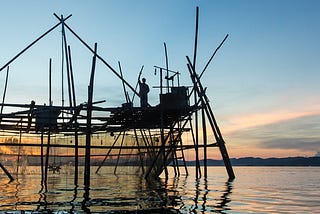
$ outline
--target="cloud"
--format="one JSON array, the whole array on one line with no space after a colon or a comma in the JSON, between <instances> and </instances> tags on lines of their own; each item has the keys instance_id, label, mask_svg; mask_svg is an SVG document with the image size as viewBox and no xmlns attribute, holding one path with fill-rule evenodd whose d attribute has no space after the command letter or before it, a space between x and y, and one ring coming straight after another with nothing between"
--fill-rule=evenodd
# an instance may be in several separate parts
<instances>
[{"instance_id":1,"label":"cloud","mask_svg":"<svg viewBox=\"0 0 320 214\"><path fill-rule=\"evenodd\" d=\"M275 139L271 139L262 143L260 143L260 147L265 148L269 148L288 149L296 149L304 151L316 151L320 149L320 139L308 138L277 138Z\"/></svg>"},{"instance_id":2,"label":"cloud","mask_svg":"<svg viewBox=\"0 0 320 214\"><path fill-rule=\"evenodd\" d=\"M242 116L234 118L232 118L232 122L228 128L227 127L227 132L230 133L236 132L240 130L244 130L257 127L268 125L272 125L286 121L293 120L297 118L300 118L309 116L320 115L320 114L319 110L312 110L312 109L308 111L298 112L294 112L296 111L291 112L286 110L280 110L263 113L254 113L246 114Z\"/></svg>"},{"instance_id":3,"label":"cloud","mask_svg":"<svg viewBox=\"0 0 320 214\"><path fill-rule=\"evenodd\" d=\"M230 138L241 139L241 141L245 141L249 142L254 146L258 148L277 149L296 149L302 151L320 151L320 113L315 115L300 116L296 118L278 121L264 125L262 125L245 128L241 130L235 131L229 135Z\"/></svg>"}]
</instances>

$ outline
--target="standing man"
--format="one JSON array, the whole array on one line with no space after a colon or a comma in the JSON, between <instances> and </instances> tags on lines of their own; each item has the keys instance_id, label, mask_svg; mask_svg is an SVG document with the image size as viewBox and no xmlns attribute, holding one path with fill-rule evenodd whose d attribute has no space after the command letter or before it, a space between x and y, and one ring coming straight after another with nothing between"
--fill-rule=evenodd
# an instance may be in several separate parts
<instances>
[{"instance_id":1,"label":"standing man","mask_svg":"<svg viewBox=\"0 0 320 214\"><path fill-rule=\"evenodd\" d=\"M140 106L143 108L148 107L148 99L149 87L146 83L146 79L144 78L142 78L142 83L139 78L139 84L140 88L139 92L140 100Z\"/></svg>"}]
</instances>

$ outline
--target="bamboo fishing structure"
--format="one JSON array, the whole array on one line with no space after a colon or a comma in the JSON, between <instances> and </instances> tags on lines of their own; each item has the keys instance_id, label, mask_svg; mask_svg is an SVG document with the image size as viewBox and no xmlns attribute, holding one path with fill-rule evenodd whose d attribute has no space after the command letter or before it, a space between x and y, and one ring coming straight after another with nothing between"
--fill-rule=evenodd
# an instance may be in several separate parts
<instances>
[{"instance_id":1,"label":"bamboo fishing structure","mask_svg":"<svg viewBox=\"0 0 320 214\"><path fill-rule=\"evenodd\" d=\"M100 169L105 166L113 166L113 173L119 173L119 165L126 165L134 168L134 172L142 175L147 179L153 179L158 177L163 173L168 177L168 167L173 167L175 175L180 177L182 168L187 176L188 172L185 155L186 150L192 150L195 156L196 177L207 176L207 162L208 148L214 147L218 148L230 179L235 177L225 143L206 94L206 90L201 81L202 76L218 50L229 36L227 34L200 73L196 71L198 33L199 7L196 12L196 24L193 61L186 55L186 67L193 85L189 87L180 85L180 72L169 69L169 63L166 43L164 43L165 55L165 67L154 66L155 72L159 73L160 100L158 105L153 106L149 104L145 108L133 106L134 96L141 97L137 91L138 82L134 88L123 76L120 63L118 62L120 72L116 71L97 51L97 42L92 49L66 22L72 15L65 17L53 14L58 19L58 23L48 30L1 67L0 71L7 69L5 85L1 106L0 127L2 134L0 149L6 147L11 148L15 147L34 148L40 149L40 156L36 157L41 166L42 182L46 184L49 170L59 171L59 166L52 164L53 149L72 149L75 153L66 156L74 167L74 183L78 186L79 166L84 166L84 186L86 191L85 198L89 198L90 180L92 165L97 166L95 173L99 173ZM67 83L69 106L65 106L63 91L61 105L52 105L52 86L51 81L52 59L49 60L49 105L40 105L32 101L28 104L5 103L9 72L9 66L34 45L59 26L62 30L62 48L63 58L66 63L66 70L62 69L62 76L67 75ZM66 34L71 33L92 55L92 61L88 91L87 101L79 104L76 98L72 55ZM117 107L100 107L104 100L98 101L93 100L95 72L97 62L102 64L121 81L125 97L125 103ZM11 181L15 178L0 161L0 166ZM184 142L183 133L192 133L192 143ZM203 150L203 171L201 171L200 150ZM210 131L215 139L215 143L209 143ZM132 99L129 98L128 88L133 95ZM142 66L138 79L140 79L143 68ZM19 143L14 139L19 138Z\"/></svg>"}]
</instances>

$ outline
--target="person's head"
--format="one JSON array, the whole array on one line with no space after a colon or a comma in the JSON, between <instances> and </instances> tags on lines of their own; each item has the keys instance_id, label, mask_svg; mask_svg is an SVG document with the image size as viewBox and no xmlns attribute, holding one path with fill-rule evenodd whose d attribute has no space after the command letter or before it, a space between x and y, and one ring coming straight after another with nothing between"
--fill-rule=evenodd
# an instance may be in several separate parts
<instances>
[{"instance_id":1,"label":"person's head","mask_svg":"<svg viewBox=\"0 0 320 214\"><path fill-rule=\"evenodd\" d=\"M142 82L145 83L146 81L146 79L144 78L142 78Z\"/></svg>"}]
</instances>

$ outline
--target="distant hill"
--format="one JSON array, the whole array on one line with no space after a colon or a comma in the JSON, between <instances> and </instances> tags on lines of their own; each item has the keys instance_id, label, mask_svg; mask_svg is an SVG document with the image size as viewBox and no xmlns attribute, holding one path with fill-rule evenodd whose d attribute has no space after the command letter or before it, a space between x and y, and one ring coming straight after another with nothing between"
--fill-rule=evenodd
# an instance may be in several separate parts
<instances>
[{"instance_id":1,"label":"distant hill","mask_svg":"<svg viewBox=\"0 0 320 214\"><path fill-rule=\"evenodd\" d=\"M233 166L320 166L320 157L299 157L277 158L267 158L265 159L261 158L247 157L245 158L234 158L230 159ZM210 166L224 166L224 164L222 160L218 160L208 159L207 163L209 167ZM188 160L187 165L195 165L195 161L189 161ZM203 165L203 160L201 160L199 164Z\"/></svg>"},{"instance_id":2,"label":"distant hill","mask_svg":"<svg viewBox=\"0 0 320 214\"><path fill-rule=\"evenodd\" d=\"M262 158L246 157L244 158L231 158L230 161L233 166L320 166L320 157L298 157L276 158L266 158L264 159ZM54 158L50 158L49 165L55 160L57 164L64 165L64 164L73 165L74 163L74 157L66 157L58 156ZM41 161L40 156L28 156L24 158L23 157L19 158L26 161L28 165L40 165ZM10 155L1 154L6 161L5 165L16 165L16 156L14 155L12 159ZM223 160L218 160L208 159L207 162L208 166L224 166ZM119 161L119 165L138 165L140 160L131 160L129 163L127 160L123 160ZM116 159L112 159L114 160L109 160L104 163L104 165L109 165L113 166L116 165ZM100 165L102 159L94 159L93 157L91 164L94 165ZM187 161L187 165L191 166L195 166L197 162L193 161ZM79 165L84 165L84 157L79 157ZM182 166L183 164L181 160L179 160L179 165ZM203 160L201 160L199 164L203 165Z\"/></svg>"}]
</instances>

